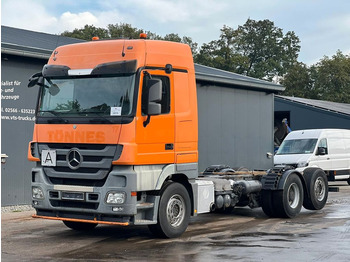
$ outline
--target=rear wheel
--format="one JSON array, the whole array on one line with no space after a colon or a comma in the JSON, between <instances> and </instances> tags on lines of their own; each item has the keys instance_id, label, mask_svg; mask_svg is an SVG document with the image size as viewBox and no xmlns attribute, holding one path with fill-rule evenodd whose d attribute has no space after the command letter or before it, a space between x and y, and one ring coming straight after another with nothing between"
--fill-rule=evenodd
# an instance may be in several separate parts
<instances>
[{"instance_id":1,"label":"rear wheel","mask_svg":"<svg viewBox=\"0 0 350 262\"><path fill-rule=\"evenodd\" d=\"M67 221L63 221L63 222L67 227L77 231L86 231L93 230L97 225L98 224L92 223L87 223L77 222Z\"/></svg>"},{"instance_id":2,"label":"rear wheel","mask_svg":"<svg viewBox=\"0 0 350 262\"><path fill-rule=\"evenodd\" d=\"M177 237L184 233L187 228L189 222L190 214L190 198L188 193L185 187L181 184L174 182L166 185L162 191L159 205L158 214L158 219L157 224L149 226L150 231L157 236L168 238L172 238Z\"/></svg>"},{"instance_id":3,"label":"rear wheel","mask_svg":"<svg viewBox=\"0 0 350 262\"><path fill-rule=\"evenodd\" d=\"M302 206L303 200L303 188L302 183L298 175L294 174L290 174L286 180L282 191L275 191L273 195L273 206L275 209L276 215L279 217L293 218L299 214Z\"/></svg>"},{"instance_id":4,"label":"rear wheel","mask_svg":"<svg viewBox=\"0 0 350 262\"><path fill-rule=\"evenodd\" d=\"M347 181L348 185L350 185L350 177Z\"/></svg>"},{"instance_id":5,"label":"rear wheel","mask_svg":"<svg viewBox=\"0 0 350 262\"><path fill-rule=\"evenodd\" d=\"M305 179L307 188L309 192L310 197L306 196L305 197L303 202L303 206L307 209L312 210L318 210L322 209L325 205L327 201L328 195L328 182L327 177L323 170L319 169L313 169L309 171L305 170L304 175Z\"/></svg>"}]
</instances>

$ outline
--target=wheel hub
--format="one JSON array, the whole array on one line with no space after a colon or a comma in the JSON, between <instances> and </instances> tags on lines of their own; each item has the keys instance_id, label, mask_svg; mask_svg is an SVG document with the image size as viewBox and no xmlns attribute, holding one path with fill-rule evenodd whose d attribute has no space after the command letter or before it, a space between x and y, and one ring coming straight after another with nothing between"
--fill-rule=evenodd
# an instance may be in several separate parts
<instances>
[{"instance_id":1,"label":"wheel hub","mask_svg":"<svg viewBox=\"0 0 350 262\"><path fill-rule=\"evenodd\" d=\"M288 189L288 194L287 194L289 206L292 208L296 208L298 206L300 199L300 193L299 188L297 184L294 183L290 185Z\"/></svg>"},{"instance_id":2,"label":"wheel hub","mask_svg":"<svg viewBox=\"0 0 350 262\"><path fill-rule=\"evenodd\" d=\"M169 199L167 207L167 219L171 226L176 227L180 225L184 219L185 215L185 207L184 200L181 196L176 194Z\"/></svg>"},{"instance_id":3,"label":"wheel hub","mask_svg":"<svg viewBox=\"0 0 350 262\"><path fill-rule=\"evenodd\" d=\"M315 182L315 186L314 189L316 198L318 201L322 201L324 199L325 195L325 184L324 180L319 177L318 177Z\"/></svg>"}]
</instances>

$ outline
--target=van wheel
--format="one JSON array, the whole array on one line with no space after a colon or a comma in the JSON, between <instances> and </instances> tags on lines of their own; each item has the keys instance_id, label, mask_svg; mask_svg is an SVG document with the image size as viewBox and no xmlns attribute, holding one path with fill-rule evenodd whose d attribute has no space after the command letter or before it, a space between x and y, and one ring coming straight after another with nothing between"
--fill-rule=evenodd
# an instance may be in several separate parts
<instances>
[{"instance_id":1,"label":"van wheel","mask_svg":"<svg viewBox=\"0 0 350 262\"><path fill-rule=\"evenodd\" d=\"M159 205L158 214L158 219L157 224L153 225L149 225L149 228L152 233L157 236L167 238L174 238L179 236L183 234L187 228L189 222L190 214L190 198L188 193L186 189L183 185L179 183L173 182L174 183L169 183L163 188Z\"/></svg>"},{"instance_id":2,"label":"van wheel","mask_svg":"<svg viewBox=\"0 0 350 262\"><path fill-rule=\"evenodd\" d=\"M348 185L350 185L350 177L347 181Z\"/></svg>"},{"instance_id":3,"label":"van wheel","mask_svg":"<svg viewBox=\"0 0 350 262\"><path fill-rule=\"evenodd\" d=\"M77 231L89 231L94 229L97 225L96 223L89 223L77 222L67 221L63 221L63 222L67 227Z\"/></svg>"},{"instance_id":4,"label":"van wheel","mask_svg":"<svg viewBox=\"0 0 350 262\"><path fill-rule=\"evenodd\" d=\"M304 208L311 210L318 210L322 209L325 205L327 201L328 195L328 182L327 177L323 170L319 169L311 169L308 173L308 170L304 171L304 175L306 183L307 189L309 192L310 197L306 196L305 197L303 203Z\"/></svg>"},{"instance_id":5,"label":"van wheel","mask_svg":"<svg viewBox=\"0 0 350 262\"><path fill-rule=\"evenodd\" d=\"M303 200L303 188L302 183L300 179L297 174L292 173L288 177L285 182L284 187L282 191L277 191L273 192L273 206L278 217L293 218L299 214L302 206Z\"/></svg>"}]
</instances>

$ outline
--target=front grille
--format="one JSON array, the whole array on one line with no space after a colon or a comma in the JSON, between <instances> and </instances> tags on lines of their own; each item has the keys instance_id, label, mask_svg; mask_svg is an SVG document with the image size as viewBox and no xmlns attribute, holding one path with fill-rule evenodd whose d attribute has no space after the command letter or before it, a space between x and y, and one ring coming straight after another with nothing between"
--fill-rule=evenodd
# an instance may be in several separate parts
<instances>
[{"instance_id":1,"label":"front grille","mask_svg":"<svg viewBox=\"0 0 350 262\"><path fill-rule=\"evenodd\" d=\"M50 198L59 198L59 192L55 191L50 191L49 194Z\"/></svg>"},{"instance_id":2,"label":"front grille","mask_svg":"<svg viewBox=\"0 0 350 262\"><path fill-rule=\"evenodd\" d=\"M99 196L98 194L88 194L88 200L91 201L97 201Z\"/></svg>"},{"instance_id":3,"label":"front grille","mask_svg":"<svg viewBox=\"0 0 350 262\"><path fill-rule=\"evenodd\" d=\"M102 187L104 184L106 180L106 178L101 180L87 179L83 179L65 178L60 178L48 177L49 180L52 184L57 185L70 185L83 186Z\"/></svg>"},{"instance_id":4,"label":"front grille","mask_svg":"<svg viewBox=\"0 0 350 262\"><path fill-rule=\"evenodd\" d=\"M41 154L42 150L56 150L56 166L53 167L49 166L44 166L44 171L50 181L54 184L81 185L88 185L86 184L94 185L96 184L103 185L104 181L112 166L112 161L119 157L123 146L119 145L84 144L62 144L52 143L46 144L42 143L38 145L40 154ZM81 156L80 162L78 168L74 169L71 168L67 160L67 156L72 149L78 151Z\"/></svg>"},{"instance_id":5,"label":"front grille","mask_svg":"<svg viewBox=\"0 0 350 262\"><path fill-rule=\"evenodd\" d=\"M97 209L99 205L98 203L94 203L78 201L73 201L55 200L50 200L51 205L54 207L58 207L75 208L90 209L95 210Z\"/></svg>"}]
</instances>

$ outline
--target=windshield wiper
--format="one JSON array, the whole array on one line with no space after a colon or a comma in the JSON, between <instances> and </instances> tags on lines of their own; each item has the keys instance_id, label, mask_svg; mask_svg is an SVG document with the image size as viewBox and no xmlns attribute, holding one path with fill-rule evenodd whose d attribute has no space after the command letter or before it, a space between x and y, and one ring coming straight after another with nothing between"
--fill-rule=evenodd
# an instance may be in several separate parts
<instances>
[{"instance_id":1,"label":"windshield wiper","mask_svg":"<svg viewBox=\"0 0 350 262\"><path fill-rule=\"evenodd\" d=\"M109 123L109 124L113 122L107 118L100 112L92 111L93 112L89 112L87 113L91 113L95 114L101 118L94 118L89 120L90 123Z\"/></svg>"},{"instance_id":2,"label":"windshield wiper","mask_svg":"<svg viewBox=\"0 0 350 262\"><path fill-rule=\"evenodd\" d=\"M112 123L112 121L105 117L101 111L78 111L73 113L80 115L85 114L87 116L91 115L90 116L90 117L95 115L101 118L97 118L89 119L90 124L91 123Z\"/></svg>"},{"instance_id":3,"label":"windshield wiper","mask_svg":"<svg viewBox=\"0 0 350 262\"><path fill-rule=\"evenodd\" d=\"M39 113L50 113L55 116L59 116L59 112L52 110L39 110Z\"/></svg>"},{"instance_id":4,"label":"windshield wiper","mask_svg":"<svg viewBox=\"0 0 350 262\"><path fill-rule=\"evenodd\" d=\"M48 119L47 122L50 123L65 123L63 124L69 123L69 121L59 116L60 113L56 111L52 110L40 110L39 113L49 113L56 117L52 119Z\"/></svg>"}]
</instances>

